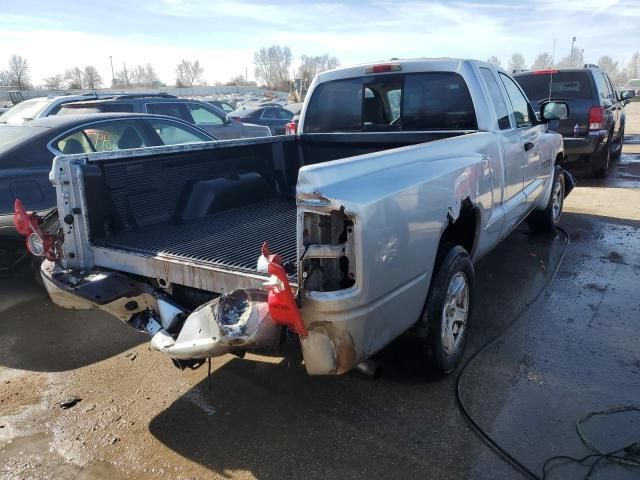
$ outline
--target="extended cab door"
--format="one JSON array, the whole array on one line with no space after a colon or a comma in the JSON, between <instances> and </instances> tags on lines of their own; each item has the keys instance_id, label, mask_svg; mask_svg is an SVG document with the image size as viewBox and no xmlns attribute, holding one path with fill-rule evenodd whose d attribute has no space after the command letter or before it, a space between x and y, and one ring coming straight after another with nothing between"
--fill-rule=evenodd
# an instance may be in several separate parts
<instances>
[{"instance_id":1,"label":"extended cab door","mask_svg":"<svg viewBox=\"0 0 640 480\"><path fill-rule=\"evenodd\" d=\"M526 204L524 214L528 213L538 199L544 192L544 188L552 170L551 165L543 165L540 153L540 146L546 125L537 123L534 112L528 100L517 83L507 75L500 73L500 77L505 87L513 109L517 129L520 135L524 156L524 186L523 191L526 197Z\"/></svg>"},{"instance_id":2,"label":"extended cab door","mask_svg":"<svg viewBox=\"0 0 640 480\"><path fill-rule=\"evenodd\" d=\"M497 120L497 128L496 132L498 136L503 158L503 193L501 202L494 212L495 217L492 222L500 222L501 237L510 232L524 213L526 198L523 191L524 187L524 178L525 158L523 145L518 127L514 118L514 112L504 87L490 68L480 67L479 69L490 97Z\"/></svg>"}]
</instances>

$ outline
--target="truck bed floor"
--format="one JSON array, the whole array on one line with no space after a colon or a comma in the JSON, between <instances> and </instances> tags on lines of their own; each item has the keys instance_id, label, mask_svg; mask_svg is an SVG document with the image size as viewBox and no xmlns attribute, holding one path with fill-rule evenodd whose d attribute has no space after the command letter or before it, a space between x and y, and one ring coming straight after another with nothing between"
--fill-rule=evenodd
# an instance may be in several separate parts
<instances>
[{"instance_id":1,"label":"truck bed floor","mask_svg":"<svg viewBox=\"0 0 640 480\"><path fill-rule=\"evenodd\" d=\"M239 270L254 273L263 242L268 241L272 253L279 253L286 262L296 262L296 206L294 201L275 199L261 203L242 207L210 215L206 217L180 224L168 223L154 225L104 238L94 241L94 245L120 250L131 251L149 255L211 265L231 270Z\"/></svg>"}]
</instances>

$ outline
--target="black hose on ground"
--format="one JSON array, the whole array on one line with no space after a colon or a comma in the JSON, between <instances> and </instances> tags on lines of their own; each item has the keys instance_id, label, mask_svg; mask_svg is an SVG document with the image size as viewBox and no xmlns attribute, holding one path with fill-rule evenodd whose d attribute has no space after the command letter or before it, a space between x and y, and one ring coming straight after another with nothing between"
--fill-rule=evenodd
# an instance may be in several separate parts
<instances>
[{"instance_id":1,"label":"black hose on ground","mask_svg":"<svg viewBox=\"0 0 640 480\"><path fill-rule=\"evenodd\" d=\"M527 477L536 480L541 478L512 455L486 432L482 428L473 418L465 406L461 394L461 381L467 368L471 365L478 356L502 337L516 324L524 318L524 315L529 309L541 296L555 278L564 259L568 247L570 243L570 237L566 231L558 227L558 229L565 237L565 244L561 255L551 274L545 283L532 300L524 306L511 322L507 325L505 329L485 343L475 352L471 356L462 367L458 376L456 383L456 396L458 405L463 415L483 441L486 443L510 464Z\"/></svg>"},{"instance_id":2,"label":"black hose on ground","mask_svg":"<svg viewBox=\"0 0 640 480\"><path fill-rule=\"evenodd\" d=\"M566 239L565 245L559 260L553 269L552 274L530 302L526 304L505 329L480 347L465 363L461 369L456 382L456 395L458 406L466 419L483 441L487 444L512 466L528 478L535 480L546 480L549 471L556 466L558 460L564 460L586 466L585 462L595 458L584 478L589 479L597 466L602 460L606 460L633 467L640 467L640 440L610 452L604 452L587 439L582 430L582 426L590 417L632 411L640 411L640 406L635 405L615 407L600 411L587 412L576 420L576 430L583 444L594 453L578 458L565 455L559 455L548 458L544 463L541 476L530 469L511 454L486 432L471 415L463 403L461 392L461 380L466 370L479 355L501 338L516 324L521 320L529 309L541 296L555 278L564 259L567 249L570 244L570 237L566 231L558 227L559 231L563 233Z\"/></svg>"}]
</instances>

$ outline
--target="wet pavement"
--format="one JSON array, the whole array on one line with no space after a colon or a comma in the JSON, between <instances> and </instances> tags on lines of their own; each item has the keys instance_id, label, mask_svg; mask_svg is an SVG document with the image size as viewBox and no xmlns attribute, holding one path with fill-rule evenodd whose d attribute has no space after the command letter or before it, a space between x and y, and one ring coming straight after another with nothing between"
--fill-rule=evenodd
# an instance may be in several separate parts
<instances>
[{"instance_id":1,"label":"wet pavement","mask_svg":"<svg viewBox=\"0 0 640 480\"><path fill-rule=\"evenodd\" d=\"M148 350L145 337L100 312L65 311L52 305L26 264L0 275L0 478L112 479L281 478L525 478L487 446L468 425L455 400L457 375L440 380L421 375L416 367L410 339L401 338L377 356L383 367L383 377L374 381L356 372L340 377L307 377L294 344L278 355L227 356L214 360L211 390L207 389L206 369L180 372L162 354ZM460 395L473 418L493 439L538 475L547 457L560 454L579 456L589 453L576 434L575 420L587 412L640 402L640 295L640 102L632 104L626 131L631 134L622 157L607 180L589 180L577 169L579 185L567 200L561 224L569 236L534 236L522 225L476 267L479 290L468 356L517 320L499 340L477 356L460 378ZM605 450L640 438L640 412L595 418L584 427L586 435ZM639 478L638 470L603 462L592 478ZM549 478L583 478L586 468L565 464L553 470ZM70 409L61 409L60 403L71 398L82 399Z\"/></svg>"}]
</instances>

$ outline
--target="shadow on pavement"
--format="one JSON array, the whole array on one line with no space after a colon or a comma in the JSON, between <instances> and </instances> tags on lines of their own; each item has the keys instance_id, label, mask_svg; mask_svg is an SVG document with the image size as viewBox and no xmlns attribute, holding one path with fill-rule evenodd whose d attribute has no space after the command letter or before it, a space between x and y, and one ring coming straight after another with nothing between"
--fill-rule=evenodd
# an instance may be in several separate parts
<instances>
[{"instance_id":1,"label":"shadow on pavement","mask_svg":"<svg viewBox=\"0 0 640 480\"><path fill-rule=\"evenodd\" d=\"M28 261L23 261L15 268L0 273L0 366L24 370L54 372L79 368L110 357L146 341L147 337L126 326L116 319L101 312L66 310L53 305L45 291L35 280L35 271Z\"/></svg>"},{"instance_id":2,"label":"shadow on pavement","mask_svg":"<svg viewBox=\"0 0 640 480\"><path fill-rule=\"evenodd\" d=\"M257 478L367 478L514 478L515 472L495 458L488 460L485 469L478 470L476 460L485 447L470 430L455 405L455 375L440 380L420 375L413 360L411 340L401 338L375 356L384 368L382 378L374 381L356 372L339 377L308 377L298 357L284 359L279 363L269 363L253 358L230 360L212 374L212 391L208 392L206 380L197 385L152 420L148 429L158 440L177 453L221 475L231 472L248 471ZM516 313L535 296L548 277L564 246L563 238L531 235L526 227L520 227L496 250L477 265L479 292L469 354L504 328Z\"/></svg>"}]
</instances>

